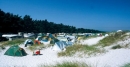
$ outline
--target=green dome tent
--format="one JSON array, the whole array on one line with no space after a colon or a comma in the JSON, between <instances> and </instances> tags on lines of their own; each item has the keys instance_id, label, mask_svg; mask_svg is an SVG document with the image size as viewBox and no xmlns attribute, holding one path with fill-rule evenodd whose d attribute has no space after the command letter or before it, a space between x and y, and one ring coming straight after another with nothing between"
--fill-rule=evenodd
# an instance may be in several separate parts
<instances>
[{"instance_id":1,"label":"green dome tent","mask_svg":"<svg viewBox=\"0 0 130 67\"><path fill-rule=\"evenodd\" d=\"M26 56L27 54L23 48L21 48L17 45L14 45L12 46L6 51L4 55L15 56Z\"/></svg>"}]
</instances>

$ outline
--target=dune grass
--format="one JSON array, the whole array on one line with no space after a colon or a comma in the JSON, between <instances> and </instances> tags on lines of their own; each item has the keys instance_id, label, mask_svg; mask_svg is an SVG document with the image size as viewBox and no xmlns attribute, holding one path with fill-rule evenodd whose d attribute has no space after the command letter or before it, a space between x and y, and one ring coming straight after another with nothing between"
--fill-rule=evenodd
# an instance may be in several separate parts
<instances>
[{"instance_id":1,"label":"dune grass","mask_svg":"<svg viewBox=\"0 0 130 67\"><path fill-rule=\"evenodd\" d=\"M20 44L24 43L27 38L18 38L20 39L16 39L11 41L7 41L1 42L0 48L4 48L6 46L16 45L20 45ZM42 49L43 48L52 46L53 45L49 45L45 46L44 44L37 45L39 44L33 44L33 46L29 46L28 49L33 50L31 51L38 49ZM34 38L30 39L33 41L34 41Z\"/></svg>"},{"instance_id":2,"label":"dune grass","mask_svg":"<svg viewBox=\"0 0 130 67\"><path fill-rule=\"evenodd\" d=\"M100 42L96 45L101 45L103 47L108 46L120 40L122 40L128 35L123 35L127 33L125 32L117 32L114 34L110 35L99 41Z\"/></svg>"},{"instance_id":3,"label":"dune grass","mask_svg":"<svg viewBox=\"0 0 130 67\"><path fill-rule=\"evenodd\" d=\"M130 67L130 63L126 63L128 64L124 64L123 66L120 67Z\"/></svg>"},{"instance_id":4,"label":"dune grass","mask_svg":"<svg viewBox=\"0 0 130 67\"><path fill-rule=\"evenodd\" d=\"M26 66L21 66L15 65L12 67L28 67ZM12 66L7 66L10 67Z\"/></svg>"},{"instance_id":5,"label":"dune grass","mask_svg":"<svg viewBox=\"0 0 130 67\"><path fill-rule=\"evenodd\" d=\"M83 35L85 36L79 36L77 37L81 37L82 41L83 40L92 38L99 37L94 35L92 36L87 36Z\"/></svg>"},{"instance_id":6,"label":"dune grass","mask_svg":"<svg viewBox=\"0 0 130 67\"><path fill-rule=\"evenodd\" d=\"M7 41L1 42L2 45L7 46L12 45L16 45L17 44L18 45L22 43L25 43L23 42L27 39L25 38L19 38L21 39L16 39L11 41Z\"/></svg>"},{"instance_id":7,"label":"dune grass","mask_svg":"<svg viewBox=\"0 0 130 67\"><path fill-rule=\"evenodd\" d=\"M53 45L51 44L46 45L42 44L33 44L33 45L28 47L29 50L34 51L39 49L42 50L43 48L47 48Z\"/></svg>"},{"instance_id":8,"label":"dune grass","mask_svg":"<svg viewBox=\"0 0 130 67\"><path fill-rule=\"evenodd\" d=\"M16 45L20 45L21 43L25 43L23 42L27 39L25 38L19 38L21 39L17 39L10 41L6 41L0 42L1 43L0 48L2 48L2 50L5 49L6 46Z\"/></svg>"},{"instance_id":9,"label":"dune grass","mask_svg":"<svg viewBox=\"0 0 130 67\"><path fill-rule=\"evenodd\" d=\"M36 44L32 44L34 45L28 47L29 50L34 51L40 49L45 48L44 45L40 44L41 45Z\"/></svg>"},{"instance_id":10,"label":"dune grass","mask_svg":"<svg viewBox=\"0 0 130 67\"><path fill-rule=\"evenodd\" d=\"M61 56L72 56L77 52L81 52L85 54L88 54L90 56L97 53L103 53L103 51L97 48L95 47L97 46L93 46L83 45L73 45L68 47L67 46L66 51L59 52L58 54L59 58Z\"/></svg>"},{"instance_id":11,"label":"dune grass","mask_svg":"<svg viewBox=\"0 0 130 67\"><path fill-rule=\"evenodd\" d=\"M92 66L91 66L85 63L81 62L64 62L62 63L58 63L55 65L41 65L37 67L94 67Z\"/></svg>"}]
</instances>

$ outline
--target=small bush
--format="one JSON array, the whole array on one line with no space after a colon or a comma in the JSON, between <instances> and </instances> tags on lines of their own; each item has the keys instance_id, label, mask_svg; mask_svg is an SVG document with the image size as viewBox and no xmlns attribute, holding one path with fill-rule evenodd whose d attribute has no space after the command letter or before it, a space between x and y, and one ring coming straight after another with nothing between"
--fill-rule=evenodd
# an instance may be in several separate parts
<instances>
[{"instance_id":1,"label":"small bush","mask_svg":"<svg viewBox=\"0 0 130 67\"><path fill-rule=\"evenodd\" d=\"M115 45L117 46L113 46L112 49L116 49L123 48L119 45Z\"/></svg>"}]
</instances>

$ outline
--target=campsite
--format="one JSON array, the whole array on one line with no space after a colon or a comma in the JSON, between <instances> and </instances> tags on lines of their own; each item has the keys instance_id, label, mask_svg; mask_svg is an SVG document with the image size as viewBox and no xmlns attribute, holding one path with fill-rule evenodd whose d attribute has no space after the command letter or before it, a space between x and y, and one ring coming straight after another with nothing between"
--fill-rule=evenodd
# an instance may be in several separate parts
<instances>
[{"instance_id":1,"label":"campsite","mask_svg":"<svg viewBox=\"0 0 130 67\"><path fill-rule=\"evenodd\" d=\"M45 44L41 42L39 43L41 44L36 43L35 45L35 39L21 38L21 42L20 39L12 40L12 43L9 41L0 42L0 43L5 49L0 48L0 60L1 58L0 64L1 62L0 67L40 67L64 67L64 65L72 66L72 65L76 67L125 67L125 65L128 65L128 67L129 67L129 63L130 58L128 56L130 55L129 50L130 52L130 32L115 32L114 34L110 33L106 35L98 36L92 36L86 37L85 35L80 37L79 41L76 40L78 40L78 36L73 44L70 40L71 43L68 43L68 41L64 41L63 38L64 36L60 38L57 39L56 37L51 37L52 43L50 42L49 44ZM47 39L44 37L43 36L44 42L46 42L50 39ZM39 50L39 54L33 54L38 50ZM113 41L111 41L107 42L109 38L110 39ZM71 35L72 39L74 36ZM56 42L54 44L54 41L58 41ZM25 44L27 44L26 48L25 45ZM113 36L115 39L113 40ZM43 41L42 38L41 41ZM66 37L68 36L67 34ZM42 36L37 36L40 37ZM106 43L108 44L103 44ZM60 65L62 66L57 66ZM85 37L87 38L84 38Z\"/></svg>"},{"instance_id":2,"label":"campsite","mask_svg":"<svg viewBox=\"0 0 130 67\"><path fill-rule=\"evenodd\" d=\"M130 67L130 0L0 0L0 67Z\"/></svg>"}]
</instances>

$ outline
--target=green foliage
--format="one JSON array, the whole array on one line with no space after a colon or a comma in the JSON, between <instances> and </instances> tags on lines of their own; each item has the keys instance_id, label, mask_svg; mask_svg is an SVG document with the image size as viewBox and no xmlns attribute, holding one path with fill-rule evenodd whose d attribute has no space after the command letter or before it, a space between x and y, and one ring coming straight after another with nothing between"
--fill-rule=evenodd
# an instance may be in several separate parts
<instances>
[{"instance_id":1,"label":"green foliage","mask_svg":"<svg viewBox=\"0 0 130 67\"><path fill-rule=\"evenodd\" d=\"M1 21L0 26L0 32L3 33L16 33L20 31L21 32L31 32L38 33L40 32L45 33L49 32L47 33L57 33L61 32L68 33L80 33L78 32L83 33L93 33L104 32L102 31L94 30L92 29L76 28L77 27L61 24L63 23L57 24L52 22L48 22L47 19L43 20L33 20L29 15L25 15L22 19L21 16L15 15L14 15L11 13L6 13L0 9L0 20L1 18L0 23Z\"/></svg>"},{"instance_id":2,"label":"green foliage","mask_svg":"<svg viewBox=\"0 0 130 67\"><path fill-rule=\"evenodd\" d=\"M75 62L64 62L62 63L58 63L55 65L42 65L37 67L92 67L92 66L85 64L87 63Z\"/></svg>"},{"instance_id":3,"label":"green foliage","mask_svg":"<svg viewBox=\"0 0 130 67\"><path fill-rule=\"evenodd\" d=\"M130 67L130 63L128 63L122 66L120 67Z\"/></svg>"}]
</instances>

